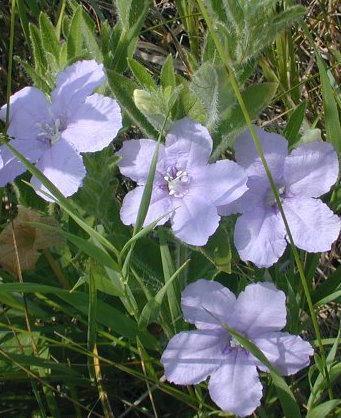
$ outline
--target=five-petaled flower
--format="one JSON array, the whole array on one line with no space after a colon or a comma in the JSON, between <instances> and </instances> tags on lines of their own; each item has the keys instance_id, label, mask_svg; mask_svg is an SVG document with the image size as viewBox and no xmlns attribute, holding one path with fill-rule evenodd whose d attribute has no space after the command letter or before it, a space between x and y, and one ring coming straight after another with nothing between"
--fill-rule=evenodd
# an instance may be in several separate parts
<instances>
[{"instance_id":1,"label":"five-petaled flower","mask_svg":"<svg viewBox=\"0 0 341 418\"><path fill-rule=\"evenodd\" d=\"M328 192L338 178L339 166L337 155L333 148L328 142L317 141L300 145L288 155L288 142L278 134L267 132L260 128L256 128L263 147L265 157L277 187L283 208L295 245L300 248L309 252L322 252L330 250L332 243L338 238L341 223L339 217L332 212L318 197ZM249 189L239 200L219 209L220 215L228 215L234 213L242 213L236 223L234 237L235 244L241 258L246 261L251 261L259 267L268 267L275 263L283 254L287 245L285 226L277 205L266 174L251 137L248 131L236 141L235 150L236 161L247 170L248 178L247 185Z\"/></svg>"},{"instance_id":2,"label":"five-petaled flower","mask_svg":"<svg viewBox=\"0 0 341 418\"><path fill-rule=\"evenodd\" d=\"M176 384L183 385L197 384L210 376L208 387L211 398L221 409L243 416L249 415L259 406L262 395L262 386L258 376L257 368L262 371L268 371L266 367L232 337L226 329L226 325L248 338L260 349L269 361L283 375L290 375L309 365L309 357L314 353L311 345L300 337L284 332L280 332L286 323L285 294L270 283L266 282L248 285L238 298L227 288L216 282L201 279L187 286L183 292L181 302L184 319L188 322L195 324L197 330L177 334L170 340L161 358L167 380Z\"/></svg>"},{"instance_id":3,"label":"five-petaled flower","mask_svg":"<svg viewBox=\"0 0 341 418\"><path fill-rule=\"evenodd\" d=\"M92 92L105 82L105 74L102 65L93 60L77 62L58 74L55 87L49 99L43 92L34 87L26 87L14 94L10 99L10 113L9 124L7 133L11 139L10 143L41 171L66 197L75 193L81 185L86 172L80 153L99 151L108 145L122 126L122 121L120 109L116 101L108 97ZM0 186L4 186L26 171L25 167L4 144L0 149ZM37 192L47 200L51 200L46 195L47 190L37 178L33 177L31 181ZM0 109L0 118L5 121L7 105Z\"/></svg>"},{"instance_id":4,"label":"five-petaled flower","mask_svg":"<svg viewBox=\"0 0 341 418\"><path fill-rule=\"evenodd\" d=\"M157 224L162 225L170 218L174 234L180 239L189 244L201 246L206 244L208 239L218 227L220 218L217 211L218 206L230 203L238 198L245 192L247 179L244 169L234 162L227 160L222 160L212 164L207 164L212 150L212 139L207 129L198 123L188 118L184 118L174 124L171 130L166 137L165 145L160 146L150 205L145 221L145 225L155 221L165 215ZM124 224L130 225L135 223L152 158L157 143L150 139L124 141L122 149L118 153L122 158L119 164L120 172L135 181L139 186L127 194L124 199L121 211L121 218Z\"/></svg>"}]
</instances>

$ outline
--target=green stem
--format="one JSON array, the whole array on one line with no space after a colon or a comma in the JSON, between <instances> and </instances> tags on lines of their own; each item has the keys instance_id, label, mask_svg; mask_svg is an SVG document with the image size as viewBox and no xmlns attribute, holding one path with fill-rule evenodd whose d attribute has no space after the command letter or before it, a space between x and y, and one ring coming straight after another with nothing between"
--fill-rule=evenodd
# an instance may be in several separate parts
<instances>
[{"instance_id":1,"label":"green stem","mask_svg":"<svg viewBox=\"0 0 341 418\"><path fill-rule=\"evenodd\" d=\"M308 286L304 271L303 265L296 247L285 215L278 191L270 170L264 155L261 143L254 127L242 96L232 67L230 58L228 55L228 51L224 49L219 40L214 29L212 22L204 5L203 0L197 0L199 8L205 20L219 54L222 60L230 82L234 93L241 108L244 117L254 142L258 154L264 167L267 176L278 207L284 223L301 281L304 291L317 340L325 371L325 375L328 385L328 393L331 400L333 397L328 368L326 362L326 356L322 341L321 335Z\"/></svg>"},{"instance_id":2,"label":"green stem","mask_svg":"<svg viewBox=\"0 0 341 418\"><path fill-rule=\"evenodd\" d=\"M16 1L12 0L11 7L10 33L9 46L8 62L7 81L7 92L6 97L7 101L6 116L6 131L7 129L9 124L10 110L10 101L12 81L12 73L13 55L14 39L15 17Z\"/></svg>"},{"instance_id":3,"label":"green stem","mask_svg":"<svg viewBox=\"0 0 341 418\"><path fill-rule=\"evenodd\" d=\"M175 272L172 258L167 242L164 231L161 229L159 229L158 234L159 234L160 248L161 258L164 278L165 284L169 281ZM179 307L177 303L177 295L175 283L171 283L167 290L167 297L169 308L170 315L171 319L171 323L174 334L176 333L176 320L180 313L179 311Z\"/></svg>"},{"instance_id":4,"label":"green stem","mask_svg":"<svg viewBox=\"0 0 341 418\"><path fill-rule=\"evenodd\" d=\"M147 179L142 196L137 216L136 222L134 226L133 233L133 237L139 233L143 228L144 222L146 218L148 212L152 194L153 189L153 185L158 157L159 147L169 116L169 111L159 132L158 138L156 146L148 173ZM129 301L129 294L130 290L128 286L129 274L132 255L135 247L136 241L131 241L131 246L130 244L129 250L122 265L123 250L127 250L125 245L118 258L121 269L122 281L127 299Z\"/></svg>"}]
</instances>

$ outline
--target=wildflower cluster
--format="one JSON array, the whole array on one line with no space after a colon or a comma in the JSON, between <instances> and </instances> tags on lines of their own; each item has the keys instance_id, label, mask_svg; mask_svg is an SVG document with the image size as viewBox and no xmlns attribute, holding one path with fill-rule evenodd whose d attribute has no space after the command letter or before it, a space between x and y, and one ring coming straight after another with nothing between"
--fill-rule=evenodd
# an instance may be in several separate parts
<instances>
[{"instance_id":1,"label":"wildflower cluster","mask_svg":"<svg viewBox=\"0 0 341 418\"><path fill-rule=\"evenodd\" d=\"M176 238L190 245L205 246L218 227L221 217L239 213L234 232L235 246L242 260L252 262L259 267L270 267L282 256L287 245L287 231L268 179L249 132L242 134L235 142L235 162L225 159L210 164L213 142L207 128L187 117L174 123L159 149L149 208L144 222L145 226L156 221L159 226L169 223ZM169 342L161 358L167 380L182 385L197 384L210 376L208 387L212 399L222 409L243 416L251 414L260 403L262 388L257 372L269 370L249 352L229 333L228 328L234 329L254 343L281 374L290 375L307 366L313 350L310 344L299 337L281 331L286 325L285 294L270 283L249 284L237 298L230 290L213 281L199 280L186 287L182 294L181 305L185 320L196 326L196 330L176 334ZM92 60L76 62L57 75L55 88L49 97L35 87L27 87L14 94L10 100L8 133L10 144L34 164L66 197L74 194L81 186L86 173L81 153L100 151L109 145L123 126L119 104L111 98L93 91L104 85L106 78L102 65ZM282 136L257 128L266 159L277 187L280 199L295 245L309 252L328 251L340 232L340 219L318 198L328 192L338 177L339 165L336 153L329 143L318 141L302 144L288 154L288 143ZM122 148L118 151L120 172L138 185L124 197L120 213L122 222L127 225L135 225L157 143L154 139L131 139L123 142ZM5 144L0 147L0 187L12 181L27 169ZM39 195L49 201L53 199L41 181L33 176L31 183ZM6 121L7 105L1 107L0 118Z\"/></svg>"}]
</instances>

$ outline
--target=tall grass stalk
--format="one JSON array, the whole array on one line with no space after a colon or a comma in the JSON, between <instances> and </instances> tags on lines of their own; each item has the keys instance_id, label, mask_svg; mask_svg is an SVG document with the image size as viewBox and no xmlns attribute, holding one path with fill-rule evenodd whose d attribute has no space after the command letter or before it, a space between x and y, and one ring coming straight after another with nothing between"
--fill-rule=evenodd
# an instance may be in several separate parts
<instances>
[{"instance_id":1,"label":"tall grass stalk","mask_svg":"<svg viewBox=\"0 0 341 418\"><path fill-rule=\"evenodd\" d=\"M214 29L212 21L204 4L203 0L197 0L198 5L206 23L223 64L235 95L240 106L248 128L252 137L258 154L264 167L267 176L278 207L283 220L290 243L293 255L299 274L307 302L318 345L323 364L325 376L328 383L328 390L329 398L333 399L332 389L326 361L326 356L322 341L321 334L314 309L306 277L305 276L303 265L296 247L285 215L278 191L272 175L266 160L264 154L260 140L253 125L249 114L239 88L238 82L234 73L228 51L224 49Z\"/></svg>"}]
</instances>

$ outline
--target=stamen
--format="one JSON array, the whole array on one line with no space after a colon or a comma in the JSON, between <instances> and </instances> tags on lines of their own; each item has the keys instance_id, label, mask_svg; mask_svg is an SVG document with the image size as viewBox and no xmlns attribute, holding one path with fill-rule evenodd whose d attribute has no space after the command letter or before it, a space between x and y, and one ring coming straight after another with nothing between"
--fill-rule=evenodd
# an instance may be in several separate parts
<instances>
[{"instance_id":1,"label":"stamen","mask_svg":"<svg viewBox=\"0 0 341 418\"><path fill-rule=\"evenodd\" d=\"M230 347L233 348L235 348L242 347L240 343L233 337L231 337L230 343Z\"/></svg>"},{"instance_id":2,"label":"stamen","mask_svg":"<svg viewBox=\"0 0 341 418\"><path fill-rule=\"evenodd\" d=\"M272 189L270 189L267 194L265 201L267 205L273 207L277 207L277 203L273 192ZM285 186L279 186L278 189L278 193L280 198L282 198L284 196L285 192Z\"/></svg>"},{"instance_id":3,"label":"stamen","mask_svg":"<svg viewBox=\"0 0 341 418\"><path fill-rule=\"evenodd\" d=\"M178 170L172 166L167 169L166 173L163 178L167 183L168 190L170 196L178 197L182 197L187 194L188 190L189 177L186 171L182 170Z\"/></svg>"},{"instance_id":4,"label":"stamen","mask_svg":"<svg viewBox=\"0 0 341 418\"><path fill-rule=\"evenodd\" d=\"M48 141L50 145L52 145L59 141L63 129L62 125L62 121L58 118L49 123L41 123L37 124L37 125L41 132L37 135L43 139L44 140Z\"/></svg>"}]
</instances>

